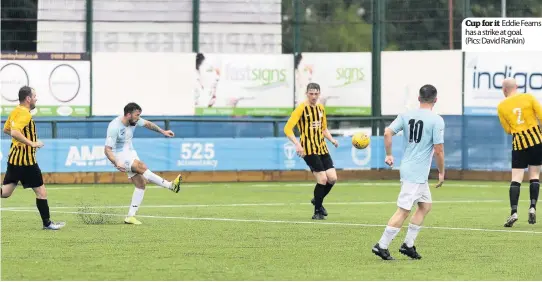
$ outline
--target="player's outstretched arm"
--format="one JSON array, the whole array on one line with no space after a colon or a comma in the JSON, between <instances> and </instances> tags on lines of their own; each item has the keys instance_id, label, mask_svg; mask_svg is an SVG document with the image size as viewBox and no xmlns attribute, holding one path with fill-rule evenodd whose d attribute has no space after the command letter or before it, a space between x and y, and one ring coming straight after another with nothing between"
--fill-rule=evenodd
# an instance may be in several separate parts
<instances>
[{"instance_id":1,"label":"player's outstretched arm","mask_svg":"<svg viewBox=\"0 0 542 282\"><path fill-rule=\"evenodd\" d=\"M174 137L174 133L170 130L164 130L159 127L159 126L152 122L147 120L145 120L143 126L148 129L162 134L167 137Z\"/></svg>"}]
</instances>

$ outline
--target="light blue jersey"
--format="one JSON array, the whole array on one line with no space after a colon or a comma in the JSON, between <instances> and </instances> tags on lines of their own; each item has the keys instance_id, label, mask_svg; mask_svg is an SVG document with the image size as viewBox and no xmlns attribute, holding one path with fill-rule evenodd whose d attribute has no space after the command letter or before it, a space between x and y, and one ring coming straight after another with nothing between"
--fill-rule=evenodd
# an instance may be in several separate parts
<instances>
[{"instance_id":1,"label":"light blue jersey","mask_svg":"<svg viewBox=\"0 0 542 282\"><path fill-rule=\"evenodd\" d=\"M401 181L407 181L413 183L427 183L433 155L433 148L435 144L444 144L444 132L445 126L443 118L435 113L428 109L416 109L397 116L389 127L396 134L403 130L405 149L403 157L401 161L400 171Z\"/></svg>"},{"instance_id":2,"label":"light blue jersey","mask_svg":"<svg viewBox=\"0 0 542 282\"><path fill-rule=\"evenodd\" d=\"M122 117L117 117L109 123L107 130L107 134L106 141L105 145L112 147L113 152L121 152L130 150L134 150L132 143L134 133L137 126L144 126L145 122L144 118L140 118L135 126L125 126L122 122Z\"/></svg>"}]
</instances>

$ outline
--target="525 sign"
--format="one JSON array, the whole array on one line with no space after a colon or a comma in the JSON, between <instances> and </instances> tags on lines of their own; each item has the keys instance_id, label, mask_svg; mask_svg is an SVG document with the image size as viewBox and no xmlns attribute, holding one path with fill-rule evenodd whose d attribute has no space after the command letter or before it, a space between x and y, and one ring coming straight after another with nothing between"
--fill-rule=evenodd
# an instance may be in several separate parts
<instances>
[{"instance_id":1,"label":"525 sign","mask_svg":"<svg viewBox=\"0 0 542 282\"><path fill-rule=\"evenodd\" d=\"M215 158L215 151L213 143L203 143L196 142L192 143L181 143L181 151L180 158L186 160L198 160L207 159L207 160Z\"/></svg>"}]
</instances>

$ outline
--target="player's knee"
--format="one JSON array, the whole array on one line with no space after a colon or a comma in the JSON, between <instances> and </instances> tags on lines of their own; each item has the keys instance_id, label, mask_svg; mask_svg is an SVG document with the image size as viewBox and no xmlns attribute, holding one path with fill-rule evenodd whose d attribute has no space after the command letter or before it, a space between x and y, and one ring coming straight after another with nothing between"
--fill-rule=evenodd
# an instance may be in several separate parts
<instances>
[{"instance_id":1,"label":"player's knee","mask_svg":"<svg viewBox=\"0 0 542 282\"><path fill-rule=\"evenodd\" d=\"M328 178L325 174L325 173L322 172L317 175L317 183L322 185L326 185L328 182Z\"/></svg>"},{"instance_id":2,"label":"player's knee","mask_svg":"<svg viewBox=\"0 0 542 282\"><path fill-rule=\"evenodd\" d=\"M148 168L145 163L136 160L133 165L134 171L140 174L143 174Z\"/></svg>"},{"instance_id":3,"label":"player's knee","mask_svg":"<svg viewBox=\"0 0 542 282\"><path fill-rule=\"evenodd\" d=\"M40 199L47 199L47 192L45 188L46 187L42 185L42 186L33 189L35 193L37 198Z\"/></svg>"},{"instance_id":4,"label":"player's knee","mask_svg":"<svg viewBox=\"0 0 542 282\"><path fill-rule=\"evenodd\" d=\"M3 191L2 189L1 198L8 198L12 195L12 191Z\"/></svg>"},{"instance_id":5,"label":"player's knee","mask_svg":"<svg viewBox=\"0 0 542 282\"><path fill-rule=\"evenodd\" d=\"M328 179L324 177L324 178L319 179L317 182L318 184L325 185L328 183L327 180Z\"/></svg>"},{"instance_id":6,"label":"player's knee","mask_svg":"<svg viewBox=\"0 0 542 282\"><path fill-rule=\"evenodd\" d=\"M141 171L144 172L147 170L148 170L148 168L145 163L140 162L139 165Z\"/></svg>"},{"instance_id":7,"label":"player's knee","mask_svg":"<svg viewBox=\"0 0 542 282\"><path fill-rule=\"evenodd\" d=\"M398 216L406 218L410 214L411 210L403 207L398 207L397 211L396 212L396 213Z\"/></svg>"},{"instance_id":8,"label":"player's knee","mask_svg":"<svg viewBox=\"0 0 542 282\"><path fill-rule=\"evenodd\" d=\"M529 179L531 180L535 179L539 179L540 173L540 166L538 166L534 168L532 167L533 166L529 167Z\"/></svg>"},{"instance_id":9,"label":"player's knee","mask_svg":"<svg viewBox=\"0 0 542 282\"><path fill-rule=\"evenodd\" d=\"M428 214L431 210L432 208L432 204L430 203L419 203L418 206L418 210L424 214L424 215Z\"/></svg>"},{"instance_id":10,"label":"player's knee","mask_svg":"<svg viewBox=\"0 0 542 282\"><path fill-rule=\"evenodd\" d=\"M332 185L336 183L337 181L337 176L335 175L328 175L327 178L327 183L332 184Z\"/></svg>"},{"instance_id":11,"label":"player's knee","mask_svg":"<svg viewBox=\"0 0 542 282\"><path fill-rule=\"evenodd\" d=\"M388 224L389 226L398 227L402 226L402 224L410 214L410 210L400 207L398 207L396 211L393 215L388 222Z\"/></svg>"},{"instance_id":12,"label":"player's knee","mask_svg":"<svg viewBox=\"0 0 542 282\"><path fill-rule=\"evenodd\" d=\"M512 169L512 177L511 181L521 183L523 181L524 177L524 169Z\"/></svg>"}]
</instances>

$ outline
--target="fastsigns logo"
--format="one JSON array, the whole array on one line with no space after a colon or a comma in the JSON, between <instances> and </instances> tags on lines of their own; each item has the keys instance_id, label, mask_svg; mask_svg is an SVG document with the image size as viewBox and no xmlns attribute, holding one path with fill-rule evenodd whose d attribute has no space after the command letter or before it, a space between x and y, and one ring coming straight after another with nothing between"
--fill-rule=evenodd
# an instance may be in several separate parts
<instances>
[{"instance_id":1,"label":"fastsigns logo","mask_svg":"<svg viewBox=\"0 0 542 282\"><path fill-rule=\"evenodd\" d=\"M225 70L225 77L231 81L248 81L251 83L243 88L258 91L279 87L283 87L287 86L287 69L279 68L262 68L247 64L227 63Z\"/></svg>"},{"instance_id":2,"label":"fastsigns logo","mask_svg":"<svg viewBox=\"0 0 542 282\"><path fill-rule=\"evenodd\" d=\"M332 88L346 87L354 84L364 82L365 80L365 76L364 69L361 67L351 67L347 68L337 68L336 71L336 76L335 78L338 83L337 85L332 86Z\"/></svg>"}]
</instances>

